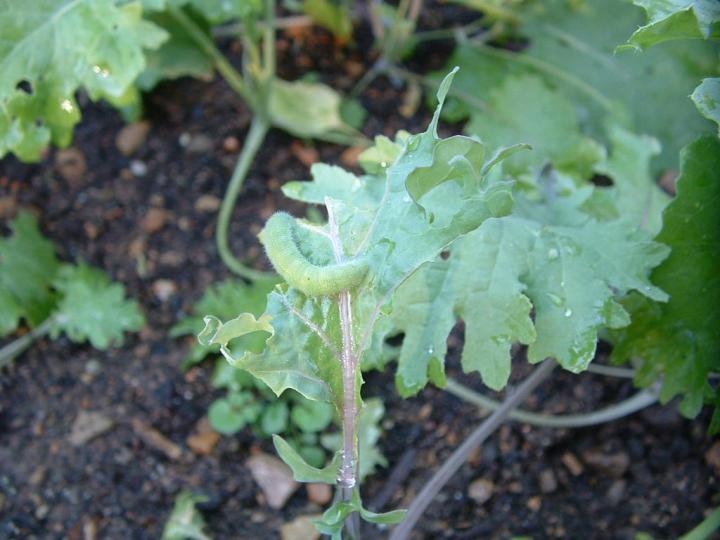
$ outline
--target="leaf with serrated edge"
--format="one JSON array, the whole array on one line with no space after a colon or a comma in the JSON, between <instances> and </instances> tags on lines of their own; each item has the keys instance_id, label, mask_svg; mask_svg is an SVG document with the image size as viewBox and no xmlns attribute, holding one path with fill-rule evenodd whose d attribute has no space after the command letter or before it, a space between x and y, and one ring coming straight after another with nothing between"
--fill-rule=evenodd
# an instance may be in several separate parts
<instances>
[{"instance_id":1,"label":"leaf with serrated edge","mask_svg":"<svg viewBox=\"0 0 720 540\"><path fill-rule=\"evenodd\" d=\"M22 159L32 161L40 159L43 148L51 141L59 145L68 145L73 125L80 119L73 93L83 87L93 100L101 98L119 99L125 95L145 66L144 49L157 48L168 36L160 28L142 18L142 5L138 2L119 4L112 0L37 0L32 2L6 0L0 12L0 26L3 30L3 38L0 42L0 70L3 74L0 85L0 157L10 150ZM17 87L21 81L30 84L31 93Z\"/></svg>"},{"instance_id":2,"label":"leaf with serrated edge","mask_svg":"<svg viewBox=\"0 0 720 540\"><path fill-rule=\"evenodd\" d=\"M204 315L211 315L221 320L228 320L234 317L239 313L248 312L259 317L265 309L267 296L277 282L276 279L255 280L251 285L238 280L228 280L208 287L199 301L193 306L191 315L185 317L170 329L170 337L177 337L187 335L196 335L203 330L205 325L203 319ZM219 351L219 345L204 345L196 340L183 363L183 370L201 361L209 354ZM245 346L250 349L262 348L264 341L262 333L256 335L248 336L245 341Z\"/></svg>"},{"instance_id":3,"label":"leaf with serrated edge","mask_svg":"<svg viewBox=\"0 0 720 540\"><path fill-rule=\"evenodd\" d=\"M610 156L596 167L595 171L612 179L613 187L597 190L610 195L616 211L615 217L624 217L652 235L658 234L662 226L662 211L672 199L654 182L650 169L651 160L661 152L658 141L652 137L636 135L617 125L612 125L607 129L612 146Z\"/></svg>"},{"instance_id":4,"label":"leaf with serrated edge","mask_svg":"<svg viewBox=\"0 0 720 540\"><path fill-rule=\"evenodd\" d=\"M8 297L7 303L3 302L3 314L0 329L6 333L14 330L23 318L32 326L36 326L46 319L54 307L56 301L50 287L59 266L52 243L43 237L33 215L22 211L11 223L13 234L9 237L0 239L0 296Z\"/></svg>"},{"instance_id":5,"label":"leaf with serrated edge","mask_svg":"<svg viewBox=\"0 0 720 540\"><path fill-rule=\"evenodd\" d=\"M621 0L574 2L562 0L525 3L521 13L523 21L519 32L529 40L529 45L520 54L469 42L459 46L448 61L447 66L461 65L456 87L474 99L453 100L455 107L449 107L455 121L462 119L471 111L488 109L487 101L493 90L500 87L508 76L527 74L542 77L549 86L570 97L577 111L583 132L602 141L608 113L628 129L646 133L659 139L664 151L652 164L653 173L675 166L674 160L680 148L690 142L700 133L711 131L714 126L698 115L688 97L701 77L718 73L717 56L712 44L695 41L661 44L641 54L631 51L615 52L616 47L642 22L643 15L641 10ZM525 97L517 106L527 106ZM523 121L513 116L512 122ZM484 114L490 115L493 110L486 110Z\"/></svg>"},{"instance_id":6,"label":"leaf with serrated edge","mask_svg":"<svg viewBox=\"0 0 720 540\"><path fill-rule=\"evenodd\" d=\"M94 348L103 349L122 343L125 332L139 330L145 322L136 301L126 299L124 285L112 283L105 273L82 263L77 266L62 265L53 283L54 287L63 295L54 314L55 323L50 334L56 336L62 331L72 340L76 342L90 341Z\"/></svg>"},{"instance_id":7,"label":"leaf with serrated edge","mask_svg":"<svg viewBox=\"0 0 720 540\"><path fill-rule=\"evenodd\" d=\"M498 390L506 384L510 373L510 347L515 342L529 344L529 360L535 362L554 357L569 371L583 371L594 356L598 332L601 328L621 326L629 322L625 313L613 298L630 289L663 301L666 296L646 279L647 272L666 256L668 250L626 222L599 223L579 210L589 193L585 188L570 197L549 196L550 202L533 202L520 198L516 215L487 221L479 228L451 246L448 260L438 260L425 267L401 286L393 300L395 307L391 315L397 329L405 333L398 364L396 383L402 395L414 394L430 380L441 387L444 383L444 360L448 335L459 317L465 322L465 343L461 362L465 371L479 371L485 384ZM533 307L535 312L534 323L530 316Z\"/></svg>"},{"instance_id":8,"label":"leaf with serrated edge","mask_svg":"<svg viewBox=\"0 0 720 540\"><path fill-rule=\"evenodd\" d=\"M652 280L671 294L669 302L660 304L632 298L627 301L634 320L629 327L614 334L613 358L618 362L636 358L642 361L639 377L640 384L648 385L663 377L662 400L666 401L679 394L684 396L679 410L689 417L697 415L704 401L714 401L718 392L709 382L708 373L720 371L720 219L720 141L714 137L704 137L690 145L682 152L677 197L665 210L663 228L657 239L673 248L670 257L652 273Z\"/></svg>"},{"instance_id":9,"label":"leaf with serrated edge","mask_svg":"<svg viewBox=\"0 0 720 540\"><path fill-rule=\"evenodd\" d=\"M646 48L665 41L681 39L701 39L720 38L720 3L714 0L632 0L636 5L645 9L648 19L647 23L636 30L628 40L628 45L641 49Z\"/></svg>"},{"instance_id":10,"label":"leaf with serrated edge","mask_svg":"<svg viewBox=\"0 0 720 540\"><path fill-rule=\"evenodd\" d=\"M705 78L699 86L694 91L691 97L696 106L702 115L718 124L720 135L720 78Z\"/></svg>"},{"instance_id":11,"label":"leaf with serrated edge","mask_svg":"<svg viewBox=\"0 0 720 540\"><path fill-rule=\"evenodd\" d=\"M528 143L535 151L522 153L504 162L504 170L516 177L531 183L546 163L554 163L557 168L582 180L590 176L592 166L604 157L602 147L595 141L583 135L574 105L560 92L551 88L538 76L526 74L508 77L488 94L488 110L472 110L470 120L465 128L465 132L478 136L493 149L517 141ZM527 95L532 95L533 99L527 99Z\"/></svg>"},{"instance_id":12,"label":"leaf with serrated edge","mask_svg":"<svg viewBox=\"0 0 720 540\"><path fill-rule=\"evenodd\" d=\"M396 288L422 265L432 260L441 250L460 236L474 229L486 219L507 214L512 206L511 183L488 179L490 171L482 142L466 137L452 137L443 141L436 136L439 113L452 78L451 74L443 83L438 94L440 104L427 131L407 138L400 156L376 179L367 178L358 193L353 194L354 178L347 175L346 188L339 188L338 199L326 201L336 215L341 238L348 258L363 253L370 267L362 283L353 290L353 326L354 340L360 354L371 345L374 325ZM342 377L339 354L342 344L337 301L329 297L308 298L297 290L280 286L269 297L266 313L274 330L263 352L258 354L228 355L231 361L264 381L278 394L291 387L310 399L329 401L342 410ZM299 222L295 234L300 250L319 264L324 252L319 243L328 233L328 227ZM375 205L367 205L368 194L361 191L371 182L379 182L383 189L370 189L371 197L381 197ZM313 185L292 188L301 197L312 197ZM313 171L320 179L333 170L322 167ZM443 177L433 176L432 171L442 171Z\"/></svg>"}]
</instances>

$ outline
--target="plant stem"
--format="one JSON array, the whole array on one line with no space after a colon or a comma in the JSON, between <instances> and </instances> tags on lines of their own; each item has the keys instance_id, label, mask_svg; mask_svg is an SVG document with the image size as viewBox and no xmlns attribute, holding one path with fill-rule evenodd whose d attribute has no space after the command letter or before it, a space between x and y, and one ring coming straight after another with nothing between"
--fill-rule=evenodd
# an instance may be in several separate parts
<instances>
[{"instance_id":1,"label":"plant stem","mask_svg":"<svg viewBox=\"0 0 720 540\"><path fill-rule=\"evenodd\" d=\"M632 414L657 402L660 389L653 388L648 390L642 390L630 398L608 407L585 414L550 415L528 412L521 410L514 410L509 414L509 418L534 426L554 428L571 428L586 427L612 421ZM476 392L453 380L448 378L446 390L450 393L470 403L477 405L482 409L493 411L498 410L503 404Z\"/></svg>"},{"instance_id":2,"label":"plant stem","mask_svg":"<svg viewBox=\"0 0 720 540\"><path fill-rule=\"evenodd\" d=\"M350 291L346 290L339 294L339 301L340 321L342 333L342 347L341 358L343 377L343 403L342 426L343 439L342 460L338 474L338 484L341 489L343 501L350 502L353 490L357 483L358 456L357 435L357 421L358 383L357 378L359 359L356 353L352 319L352 297ZM325 201L327 211L330 236L336 261L341 264L345 259L344 249L342 245L332 203L328 197ZM359 532L357 518L351 515L345 523L352 538L357 538Z\"/></svg>"},{"instance_id":3,"label":"plant stem","mask_svg":"<svg viewBox=\"0 0 720 540\"><path fill-rule=\"evenodd\" d=\"M704 540L709 537L720 528L720 507L714 511L704 520L697 526L690 531L679 538L679 540Z\"/></svg>"},{"instance_id":4,"label":"plant stem","mask_svg":"<svg viewBox=\"0 0 720 540\"><path fill-rule=\"evenodd\" d=\"M634 379L636 374L634 369L591 363L586 370L589 372L613 377Z\"/></svg>"},{"instance_id":5,"label":"plant stem","mask_svg":"<svg viewBox=\"0 0 720 540\"><path fill-rule=\"evenodd\" d=\"M242 76L232 65L217 47L210 36L209 36L183 11L179 8L168 6L168 12L183 28L202 50L212 58L218 71L226 81L246 102L254 110L255 104L253 97L246 84Z\"/></svg>"},{"instance_id":6,"label":"plant stem","mask_svg":"<svg viewBox=\"0 0 720 540\"><path fill-rule=\"evenodd\" d=\"M294 15L275 19L273 26L276 30L281 29L287 29L311 26L314 24L312 17L305 15ZM243 23L234 23L226 25L219 26L212 29L212 35L215 37L235 37L245 30ZM263 32L267 23L258 21L257 26Z\"/></svg>"},{"instance_id":7,"label":"plant stem","mask_svg":"<svg viewBox=\"0 0 720 540\"><path fill-rule=\"evenodd\" d=\"M41 323L40 325L6 345L0 349L0 370L8 365L19 355L23 352L37 339L49 333L53 325L56 321L55 317L51 316Z\"/></svg>"},{"instance_id":8,"label":"plant stem","mask_svg":"<svg viewBox=\"0 0 720 540\"><path fill-rule=\"evenodd\" d=\"M233 255L229 246L228 236L230 219L242 186L252 163L270 127L269 122L261 115L255 114L253 119L243 147L221 205L216 232L216 242L221 259L230 270L242 277L249 280L253 280L271 277L273 273L254 270L245 266Z\"/></svg>"},{"instance_id":9,"label":"plant stem","mask_svg":"<svg viewBox=\"0 0 720 540\"><path fill-rule=\"evenodd\" d=\"M462 444L430 479L410 505L405 519L392 532L389 540L403 540L407 539L414 526L425 510L442 488L453 475L465 462L471 453L478 447L505 421L512 410L526 399L529 394L549 375L556 365L553 360L546 360L513 392L504 400L500 408L480 424Z\"/></svg>"},{"instance_id":10,"label":"plant stem","mask_svg":"<svg viewBox=\"0 0 720 540\"><path fill-rule=\"evenodd\" d=\"M266 81L274 79L276 71L275 33L275 0L266 0L266 13L265 26L263 30L263 70Z\"/></svg>"}]
</instances>

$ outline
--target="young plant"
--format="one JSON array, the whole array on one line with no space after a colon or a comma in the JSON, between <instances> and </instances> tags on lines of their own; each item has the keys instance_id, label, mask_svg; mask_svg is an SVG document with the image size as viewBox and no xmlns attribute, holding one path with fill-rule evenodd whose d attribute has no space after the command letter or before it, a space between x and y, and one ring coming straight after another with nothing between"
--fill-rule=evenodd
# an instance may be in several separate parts
<instances>
[{"instance_id":1,"label":"young plant","mask_svg":"<svg viewBox=\"0 0 720 540\"><path fill-rule=\"evenodd\" d=\"M309 399L332 403L342 420L343 446L331 464L322 470L310 466L279 437L274 438L280 456L291 466L298 481L321 481L337 484L341 497L325 514L319 525L322 531L339 537L345 521L357 512L364 520L389 524L403 518L400 511L377 515L362 508L358 483L358 412L362 408L360 363L364 356L378 355L383 341L377 339L377 327L386 324L393 294L408 277L462 235L479 227L486 219L506 215L512 208L511 184L491 175L494 165L523 146L509 147L489 157L480 141L460 136L438 139L437 120L454 73L445 78L438 93L440 104L426 133L409 136L402 146L382 140L373 154L383 156L373 165L380 174L359 178L333 167L317 166L312 169L316 181L303 191L305 198L326 205L328 224L319 226L281 214L273 217L260 236L274 265L290 285L279 285L268 297L266 312L258 318L247 313L225 323L209 315L200 340L218 345L230 364L248 371L266 383L278 395L291 388ZM233 340L258 331L269 333L263 352L240 351L233 344ZM333 179L335 197L323 196L319 187Z\"/></svg>"},{"instance_id":2,"label":"young plant","mask_svg":"<svg viewBox=\"0 0 720 540\"><path fill-rule=\"evenodd\" d=\"M56 257L52 244L40 234L35 218L31 214L22 212L12 223L13 235L0 241L0 337L13 333L23 321L33 329L0 349L0 368L6 366L36 339L48 334L55 339L63 332L71 341L79 343L89 341L94 348L103 349L122 343L124 332L139 330L145 322L136 301L126 299L124 286L110 282L106 274L83 263L75 265L60 262Z\"/></svg>"},{"instance_id":3,"label":"young plant","mask_svg":"<svg viewBox=\"0 0 720 540\"><path fill-rule=\"evenodd\" d=\"M443 80L438 95L440 103L427 132L390 141L382 137L360 159L368 174L359 178L336 167L316 164L312 170L314 181L286 184L284 193L305 202L325 205L329 219L324 227L276 213L260 235L269 257L287 284L278 286L270 295L264 315L244 314L224 324L210 315L200 338L218 345L229 362L263 379L277 395L290 388L311 399L330 401L343 419L343 447L333 462L322 470L311 467L279 437L274 438L279 455L293 468L297 480L336 482L342 496L318 524L321 531L339 537L345 520L351 537L358 533L351 517L356 512L366 520L387 523L401 518L400 512L377 516L364 511L357 487L357 413L362 404L358 362L381 357L386 337L403 332L396 382L402 395L414 394L430 380L441 387L447 384L444 370L447 336L459 317L465 321L464 371L478 371L486 384L498 390L506 385L510 372L510 346L517 341L529 345L529 359L533 364L551 356L572 373L586 370L594 356L599 332L629 325L629 314L618 301L630 291L658 302L667 301L667 294L649 281L649 272L667 257L669 248L652 241L652 233L642 229L647 220L632 212L621 212L629 196L647 201L654 188L643 188L629 170L643 170L652 154L639 150L651 142L617 128L612 132L620 161L612 154L602 165L618 183L610 188L595 187L589 180L593 168L547 169L531 184L514 186L502 178L499 165L513 172L523 146L501 148L488 159L483 143L467 137L436 138L437 121L454 72ZM492 418L495 426L553 367L547 362L518 394ZM244 351L234 341L259 331L268 333L263 352ZM655 401L643 396L601 416L607 421ZM651 211L661 212L661 201Z\"/></svg>"}]
</instances>

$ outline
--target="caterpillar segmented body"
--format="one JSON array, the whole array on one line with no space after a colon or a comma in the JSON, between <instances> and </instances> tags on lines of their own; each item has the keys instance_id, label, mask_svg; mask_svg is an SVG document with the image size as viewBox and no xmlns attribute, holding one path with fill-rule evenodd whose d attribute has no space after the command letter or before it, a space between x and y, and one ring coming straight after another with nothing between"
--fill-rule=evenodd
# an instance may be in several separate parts
<instances>
[{"instance_id":1,"label":"caterpillar segmented body","mask_svg":"<svg viewBox=\"0 0 720 540\"><path fill-rule=\"evenodd\" d=\"M359 285L367 273L369 267L366 258L360 257L341 263L322 266L311 263L299 249L296 237L297 223L292 216L284 212L276 212L267 222L259 237L265 247L268 257L277 271L286 281L289 285L301 291L308 296L327 296L334 295Z\"/></svg>"}]
</instances>

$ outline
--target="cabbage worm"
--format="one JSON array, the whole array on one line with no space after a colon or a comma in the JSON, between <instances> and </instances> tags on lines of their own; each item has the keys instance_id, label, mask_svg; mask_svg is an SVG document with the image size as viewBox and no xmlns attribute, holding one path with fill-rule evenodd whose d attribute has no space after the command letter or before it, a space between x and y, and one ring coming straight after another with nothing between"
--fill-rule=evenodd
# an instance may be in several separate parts
<instances>
[{"instance_id":1,"label":"cabbage worm","mask_svg":"<svg viewBox=\"0 0 720 540\"><path fill-rule=\"evenodd\" d=\"M268 257L277 271L286 281L289 285L301 291L308 296L330 296L350 289L360 284L369 270L366 258L362 257L340 263L321 266L314 264L308 260L298 247L296 236L297 223L292 216L284 212L276 212L267 222L259 237L265 247Z\"/></svg>"}]
</instances>

